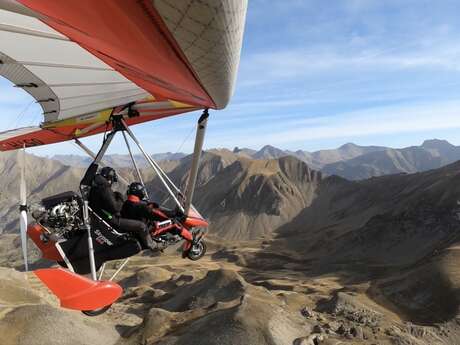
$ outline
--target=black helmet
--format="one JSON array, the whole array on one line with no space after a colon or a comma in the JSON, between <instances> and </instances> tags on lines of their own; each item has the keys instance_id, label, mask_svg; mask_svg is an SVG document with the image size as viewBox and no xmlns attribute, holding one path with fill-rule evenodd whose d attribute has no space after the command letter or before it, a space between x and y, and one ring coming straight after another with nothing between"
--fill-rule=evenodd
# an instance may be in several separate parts
<instances>
[{"instance_id":1,"label":"black helmet","mask_svg":"<svg viewBox=\"0 0 460 345\"><path fill-rule=\"evenodd\" d=\"M137 182L134 182L129 185L127 192L128 195L134 195L138 197L142 200L148 199L147 198L147 193L145 187L141 183Z\"/></svg>"},{"instance_id":2,"label":"black helmet","mask_svg":"<svg viewBox=\"0 0 460 345\"><path fill-rule=\"evenodd\" d=\"M105 167L103 167L100 171L100 175L107 179L110 182L117 182L118 180L117 174L115 170L111 167L107 166Z\"/></svg>"}]
</instances>

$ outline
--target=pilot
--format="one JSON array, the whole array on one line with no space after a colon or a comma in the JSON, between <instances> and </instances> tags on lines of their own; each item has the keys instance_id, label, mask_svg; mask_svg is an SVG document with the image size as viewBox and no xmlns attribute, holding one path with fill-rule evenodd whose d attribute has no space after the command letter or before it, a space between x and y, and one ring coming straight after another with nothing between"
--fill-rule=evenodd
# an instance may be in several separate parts
<instances>
[{"instance_id":1,"label":"pilot","mask_svg":"<svg viewBox=\"0 0 460 345\"><path fill-rule=\"evenodd\" d=\"M156 225L160 222L171 220L171 225L163 228L169 232L176 233L186 240L190 242L193 240L193 234L180 223L180 217L183 217L183 214L168 210L160 209L159 205L148 200L145 187L140 182L134 182L129 185L127 192L127 199L124 203L121 212L122 217L141 221L145 224L148 222L152 222Z\"/></svg>"},{"instance_id":2,"label":"pilot","mask_svg":"<svg viewBox=\"0 0 460 345\"><path fill-rule=\"evenodd\" d=\"M135 234L137 238L139 238L144 249L149 249L154 250L156 247L154 241L153 241L145 223L141 221L133 219L128 219L121 216L121 210L124 202L122 194L112 190L112 185L118 181L117 173L112 167L103 167L100 171L94 178L89 196L89 205L94 212L116 229L121 232L127 232Z\"/></svg>"}]
</instances>

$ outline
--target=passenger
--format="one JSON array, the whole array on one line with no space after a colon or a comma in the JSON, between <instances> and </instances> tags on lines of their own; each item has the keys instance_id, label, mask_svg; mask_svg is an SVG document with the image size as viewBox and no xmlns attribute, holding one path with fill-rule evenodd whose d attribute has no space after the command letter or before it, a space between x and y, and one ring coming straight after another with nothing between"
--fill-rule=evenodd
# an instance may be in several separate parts
<instances>
[{"instance_id":1,"label":"passenger","mask_svg":"<svg viewBox=\"0 0 460 345\"><path fill-rule=\"evenodd\" d=\"M144 249L155 249L156 247L154 241L153 241L145 223L141 221L133 219L128 219L121 216L121 211L124 202L122 194L118 192L113 192L112 187L113 183L117 182L118 178L115 170L110 167L103 167L95 177L93 181L89 196L89 205L93 211L118 231L126 233L132 233L140 240Z\"/></svg>"},{"instance_id":2,"label":"passenger","mask_svg":"<svg viewBox=\"0 0 460 345\"><path fill-rule=\"evenodd\" d=\"M193 234L181 224L176 218L179 214L169 211L160 209L159 205L148 200L145 187L140 182L134 182L129 185L127 192L127 199L124 203L121 212L122 217L131 219L140 220L146 224L151 222L156 226L155 233L159 234L160 233L169 232L177 234L189 242L193 241ZM162 224L162 228L156 228L163 222L170 220L170 224Z\"/></svg>"}]
</instances>

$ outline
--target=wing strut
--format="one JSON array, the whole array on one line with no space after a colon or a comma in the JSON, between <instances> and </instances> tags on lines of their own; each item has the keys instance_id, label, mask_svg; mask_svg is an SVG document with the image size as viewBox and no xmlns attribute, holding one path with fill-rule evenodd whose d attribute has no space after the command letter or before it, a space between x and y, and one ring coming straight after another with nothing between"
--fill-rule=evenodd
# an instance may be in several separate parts
<instances>
[{"instance_id":1,"label":"wing strut","mask_svg":"<svg viewBox=\"0 0 460 345\"><path fill-rule=\"evenodd\" d=\"M130 147L128 139L125 132L123 131L122 130L123 137L125 142L128 149L128 151L134 167L140 183L145 187L145 185L140 171L136 161L132 153L131 147ZM148 193L146 189L145 190L148 198Z\"/></svg>"},{"instance_id":2,"label":"wing strut","mask_svg":"<svg viewBox=\"0 0 460 345\"><path fill-rule=\"evenodd\" d=\"M209 114L208 109L205 109L199 119L197 125L197 129L194 150L191 167L189 179L187 186L185 197L185 214L188 214L189 210L192 205L192 201L196 183L197 179L199 166L204 140Z\"/></svg>"},{"instance_id":3,"label":"wing strut","mask_svg":"<svg viewBox=\"0 0 460 345\"><path fill-rule=\"evenodd\" d=\"M93 173L95 174L97 169L97 165L98 165L113 139L116 132L110 132L105 139L103 144L90 167L86 173L84 177L80 186L82 196L84 201L83 204L83 219L84 227L87 232L87 235L90 267L92 280L97 281L97 277L95 261L93 242L91 234L91 226L89 216L89 196L90 184L88 183L89 179L89 175Z\"/></svg>"},{"instance_id":4,"label":"wing strut","mask_svg":"<svg viewBox=\"0 0 460 345\"><path fill-rule=\"evenodd\" d=\"M124 129L132 139L138 147L144 156L147 161L151 166L156 173L167 190L181 211L184 212L184 208L182 204L177 197L181 195L180 191L169 178L165 172L159 166L146 152L129 127L128 127L123 119L120 119L121 123ZM178 194L174 193L172 189L174 189Z\"/></svg>"},{"instance_id":5,"label":"wing strut","mask_svg":"<svg viewBox=\"0 0 460 345\"><path fill-rule=\"evenodd\" d=\"M28 208L27 203L27 196L25 176L26 162L25 145L20 153L20 215L20 230L21 244L23 256L25 271L28 271L28 262L27 239L27 227L28 223L27 216L27 212Z\"/></svg>"}]
</instances>

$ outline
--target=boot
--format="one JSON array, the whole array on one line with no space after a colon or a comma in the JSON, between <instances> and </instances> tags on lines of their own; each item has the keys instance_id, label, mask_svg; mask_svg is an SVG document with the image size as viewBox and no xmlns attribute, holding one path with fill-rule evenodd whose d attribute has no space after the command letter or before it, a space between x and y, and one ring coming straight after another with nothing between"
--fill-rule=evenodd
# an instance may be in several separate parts
<instances>
[{"instance_id":1,"label":"boot","mask_svg":"<svg viewBox=\"0 0 460 345\"><path fill-rule=\"evenodd\" d=\"M142 241L142 244L144 248L149 249L153 251L157 249L157 244L153 241L151 236L150 233L148 233L141 237Z\"/></svg>"},{"instance_id":2,"label":"boot","mask_svg":"<svg viewBox=\"0 0 460 345\"><path fill-rule=\"evenodd\" d=\"M189 243L189 247L185 250L182 251L182 258L185 259L188 255L193 246L193 241L191 241L185 240Z\"/></svg>"}]
</instances>

